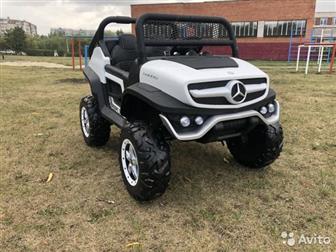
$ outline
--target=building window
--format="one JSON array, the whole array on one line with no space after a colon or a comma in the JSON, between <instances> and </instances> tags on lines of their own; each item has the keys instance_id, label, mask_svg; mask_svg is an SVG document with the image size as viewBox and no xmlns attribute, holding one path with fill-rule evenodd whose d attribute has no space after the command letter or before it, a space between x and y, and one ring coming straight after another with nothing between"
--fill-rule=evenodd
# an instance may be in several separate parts
<instances>
[{"instance_id":1,"label":"building window","mask_svg":"<svg viewBox=\"0 0 336 252\"><path fill-rule=\"evenodd\" d=\"M321 17L320 20L320 25L323 26L327 25L328 21L328 18L326 17Z\"/></svg>"},{"instance_id":2,"label":"building window","mask_svg":"<svg viewBox=\"0 0 336 252\"><path fill-rule=\"evenodd\" d=\"M236 36L237 37L255 37L257 36L257 32L258 22L254 21L256 22L233 22L231 23Z\"/></svg>"},{"instance_id":3,"label":"building window","mask_svg":"<svg viewBox=\"0 0 336 252\"><path fill-rule=\"evenodd\" d=\"M264 37L275 37L292 36L305 36L306 30L306 20L292 20L290 21L265 21L264 26Z\"/></svg>"},{"instance_id":4,"label":"building window","mask_svg":"<svg viewBox=\"0 0 336 252\"><path fill-rule=\"evenodd\" d=\"M332 21L333 25L336 25L336 17L333 17L333 23Z\"/></svg>"}]
</instances>

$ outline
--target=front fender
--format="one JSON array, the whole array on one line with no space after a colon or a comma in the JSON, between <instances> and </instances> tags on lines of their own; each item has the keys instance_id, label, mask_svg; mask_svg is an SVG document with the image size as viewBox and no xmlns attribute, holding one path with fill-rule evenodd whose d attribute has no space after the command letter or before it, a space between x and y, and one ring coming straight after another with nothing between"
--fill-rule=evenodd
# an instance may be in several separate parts
<instances>
[{"instance_id":1,"label":"front fender","mask_svg":"<svg viewBox=\"0 0 336 252\"><path fill-rule=\"evenodd\" d=\"M121 109L121 113L122 115L125 108L125 105L130 98L135 98L143 102L152 108L160 112L172 113L178 111L182 113L193 108L184 104L176 99L156 88L150 85L142 83L137 83L128 87L123 94Z\"/></svg>"}]
</instances>

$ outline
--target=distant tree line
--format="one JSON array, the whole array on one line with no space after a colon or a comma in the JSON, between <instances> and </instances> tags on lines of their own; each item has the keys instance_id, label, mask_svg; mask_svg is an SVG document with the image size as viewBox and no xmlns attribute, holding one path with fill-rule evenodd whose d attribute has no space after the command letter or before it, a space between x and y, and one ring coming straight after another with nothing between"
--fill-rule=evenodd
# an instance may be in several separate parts
<instances>
[{"instance_id":1,"label":"distant tree line","mask_svg":"<svg viewBox=\"0 0 336 252\"><path fill-rule=\"evenodd\" d=\"M65 35L60 33L53 33L46 36L44 35L30 36L26 34L22 28L17 27L7 31L0 37L0 51L12 50L17 54L24 53L28 55L35 56L53 56L55 50L59 56L71 56L71 49L70 40L68 37L67 42ZM90 44L91 38L81 38L81 49L83 55L84 46ZM107 31L105 36L113 36L118 35L123 33L122 30L118 30L117 32ZM78 56L78 41L79 40L75 39L75 55Z\"/></svg>"}]
</instances>

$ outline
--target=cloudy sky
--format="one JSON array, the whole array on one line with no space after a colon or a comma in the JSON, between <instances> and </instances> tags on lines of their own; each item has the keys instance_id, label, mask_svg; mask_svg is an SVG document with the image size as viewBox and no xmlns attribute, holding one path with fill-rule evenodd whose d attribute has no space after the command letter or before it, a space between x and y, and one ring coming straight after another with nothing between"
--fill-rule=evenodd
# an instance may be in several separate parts
<instances>
[{"instance_id":1,"label":"cloudy sky","mask_svg":"<svg viewBox=\"0 0 336 252\"><path fill-rule=\"evenodd\" d=\"M181 2L181 0L129 0L99 0L95 1L91 0L0 0L0 16L3 18L9 17L15 19L23 19L31 22L37 25L39 35L40 34L48 34L51 27L56 28L61 27L78 29L78 28L95 30L103 17L121 15L130 15L130 4L143 3L158 3ZM324 11L332 10L336 12L336 0L317 0L317 10ZM199 0L182 0L182 2L199 2ZM112 27L112 29L116 29L119 27Z\"/></svg>"}]
</instances>

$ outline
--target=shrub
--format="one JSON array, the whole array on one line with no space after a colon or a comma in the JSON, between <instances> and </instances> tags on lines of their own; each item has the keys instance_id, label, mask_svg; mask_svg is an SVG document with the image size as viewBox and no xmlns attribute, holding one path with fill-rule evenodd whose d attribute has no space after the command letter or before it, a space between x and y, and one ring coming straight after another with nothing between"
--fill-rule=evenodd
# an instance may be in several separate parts
<instances>
[{"instance_id":1,"label":"shrub","mask_svg":"<svg viewBox=\"0 0 336 252\"><path fill-rule=\"evenodd\" d=\"M24 51L28 54L26 55L33 56L54 56L54 52L53 50L41 49L27 49Z\"/></svg>"}]
</instances>

